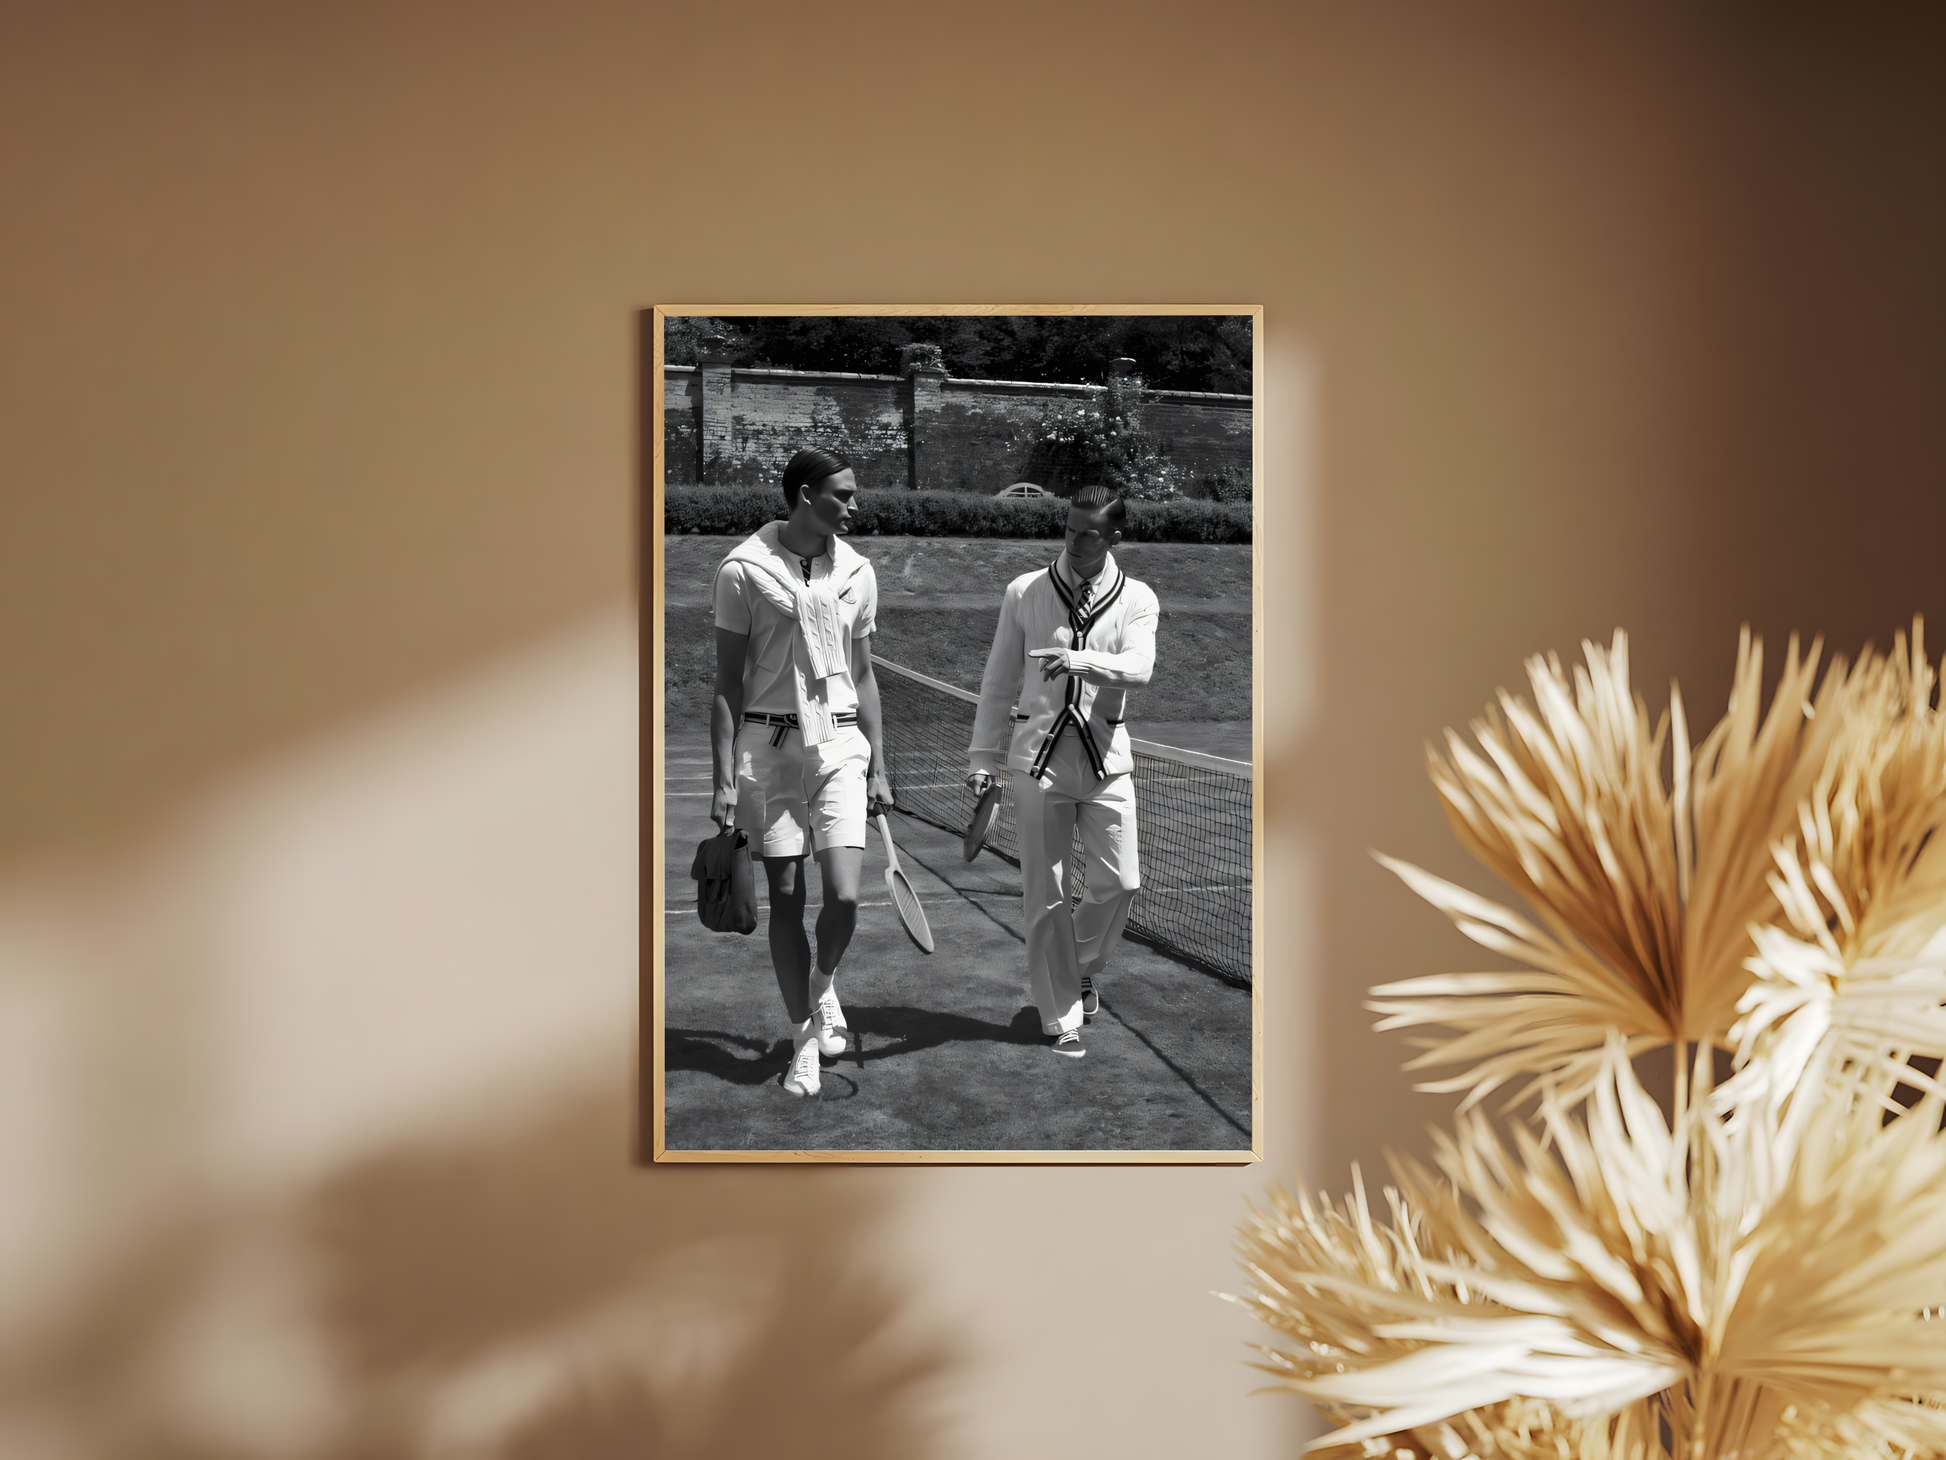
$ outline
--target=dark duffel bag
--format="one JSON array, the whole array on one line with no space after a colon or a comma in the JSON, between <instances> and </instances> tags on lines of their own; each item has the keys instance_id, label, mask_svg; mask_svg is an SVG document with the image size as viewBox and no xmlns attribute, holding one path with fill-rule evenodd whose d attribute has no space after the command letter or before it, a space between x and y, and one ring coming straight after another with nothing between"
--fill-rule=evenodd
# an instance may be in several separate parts
<instances>
[{"instance_id":1,"label":"dark duffel bag","mask_svg":"<svg viewBox=\"0 0 1946 1460\"><path fill-rule=\"evenodd\" d=\"M713 932L753 933L758 921L754 875L747 837L743 831L731 827L699 844L691 875L697 882L699 918Z\"/></svg>"}]
</instances>

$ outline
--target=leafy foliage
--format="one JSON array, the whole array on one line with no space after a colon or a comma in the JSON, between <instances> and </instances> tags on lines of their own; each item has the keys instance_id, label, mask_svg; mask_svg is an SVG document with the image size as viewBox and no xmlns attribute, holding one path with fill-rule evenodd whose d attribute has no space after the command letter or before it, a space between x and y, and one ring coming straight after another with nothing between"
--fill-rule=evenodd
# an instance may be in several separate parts
<instances>
[{"instance_id":1,"label":"leafy foliage","mask_svg":"<svg viewBox=\"0 0 1946 1460\"><path fill-rule=\"evenodd\" d=\"M1221 502L1250 502L1253 497L1253 476L1248 468L1225 466L1202 476L1201 482L1205 492L1210 499Z\"/></svg>"},{"instance_id":2,"label":"leafy foliage","mask_svg":"<svg viewBox=\"0 0 1946 1460\"><path fill-rule=\"evenodd\" d=\"M938 344L948 373L956 378L1086 383L1107 380L1113 360L1130 357L1151 388L1245 394L1252 390L1253 322L1251 316L790 316L672 317L665 322L665 358L669 364L698 364L706 337L720 336L734 366L843 371L866 374L897 374L902 347L915 343Z\"/></svg>"},{"instance_id":3,"label":"leafy foliage","mask_svg":"<svg viewBox=\"0 0 1946 1460\"><path fill-rule=\"evenodd\" d=\"M1190 475L1170 460L1170 442L1145 429L1143 415L1146 382L1137 374L1112 375L1101 394L1093 399L1050 403L1042 407L1029 433L1032 444L1029 472L1036 481L1064 495L1093 482L1107 485L1131 500L1157 502L1181 498Z\"/></svg>"},{"instance_id":4,"label":"leafy foliage","mask_svg":"<svg viewBox=\"0 0 1946 1460\"><path fill-rule=\"evenodd\" d=\"M1125 536L1128 541L1151 542L1249 543L1252 539L1252 519L1248 504L1227 504L1188 499L1178 499L1159 503L1129 502Z\"/></svg>"},{"instance_id":5,"label":"leafy foliage","mask_svg":"<svg viewBox=\"0 0 1946 1460\"><path fill-rule=\"evenodd\" d=\"M1059 539L1065 531L1067 504L1059 500L1005 499L958 492L860 491L851 525L853 535ZM733 487L669 488L665 493L664 528L667 534L742 535L788 515L781 492L771 488ZM1130 502L1125 538L1137 542L1249 543L1253 536L1249 506L1182 499L1162 503Z\"/></svg>"}]
</instances>

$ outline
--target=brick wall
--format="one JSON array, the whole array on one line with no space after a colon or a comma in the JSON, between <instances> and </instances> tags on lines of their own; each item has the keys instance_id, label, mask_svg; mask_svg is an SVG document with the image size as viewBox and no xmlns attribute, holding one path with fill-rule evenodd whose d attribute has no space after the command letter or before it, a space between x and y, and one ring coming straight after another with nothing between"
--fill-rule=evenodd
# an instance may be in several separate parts
<instances>
[{"instance_id":1,"label":"brick wall","mask_svg":"<svg viewBox=\"0 0 1946 1460\"><path fill-rule=\"evenodd\" d=\"M1090 400L1101 386L961 380L921 368L902 376L745 369L711 365L664 367L665 482L775 483L791 453L803 445L836 446L853 462L861 487L966 490L990 495L1017 481L1036 479L1029 443L1031 425L1043 405ZM1253 406L1249 396L1151 392L1143 409L1146 428L1169 440L1173 459L1198 474L1224 466L1251 467Z\"/></svg>"},{"instance_id":2,"label":"brick wall","mask_svg":"<svg viewBox=\"0 0 1946 1460\"><path fill-rule=\"evenodd\" d=\"M1151 393L1143 407L1143 423L1147 430L1168 440L1172 460L1199 474L1226 466L1250 468L1252 457L1253 406L1250 397L1163 391Z\"/></svg>"},{"instance_id":3,"label":"brick wall","mask_svg":"<svg viewBox=\"0 0 1946 1460\"><path fill-rule=\"evenodd\" d=\"M919 471L921 488L975 491L990 495L1017 481L1037 481L1042 474L1031 459L1030 429L1043 404L1084 401L1098 393L1099 387L947 379L943 380L937 404L920 437Z\"/></svg>"}]
</instances>

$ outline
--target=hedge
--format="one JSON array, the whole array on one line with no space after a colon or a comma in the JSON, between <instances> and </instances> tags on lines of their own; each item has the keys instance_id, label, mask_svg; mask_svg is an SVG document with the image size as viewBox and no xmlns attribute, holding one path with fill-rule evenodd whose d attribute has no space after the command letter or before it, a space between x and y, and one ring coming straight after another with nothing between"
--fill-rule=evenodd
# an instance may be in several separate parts
<instances>
[{"instance_id":1,"label":"hedge","mask_svg":"<svg viewBox=\"0 0 1946 1460\"><path fill-rule=\"evenodd\" d=\"M859 491L851 521L853 535L1059 539L1064 533L1068 508L1064 500L1003 499L962 492ZM781 491L774 488L724 487L665 487L664 529L666 534L744 535L787 515ZM1129 502L1125 538L1139 542L1249 543L1253 536L1250 504L1183 499L1161 503Z\"/></svg>"}]
</instances>

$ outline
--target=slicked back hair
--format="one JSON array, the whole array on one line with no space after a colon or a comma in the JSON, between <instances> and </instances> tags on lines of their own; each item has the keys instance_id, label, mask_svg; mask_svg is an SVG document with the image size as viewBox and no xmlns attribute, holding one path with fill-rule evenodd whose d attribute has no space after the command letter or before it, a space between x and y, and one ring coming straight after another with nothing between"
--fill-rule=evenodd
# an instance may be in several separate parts
<instances>
[{"instance_id":1,"label":"slicked back hair","mask_svg":"<svg viewBox=\"0 0 1946 1460\"><path fill-rule=\"evenodd\" d=\"M1100 512L1105 514L1111 531L1122 531L1126 523L1127 511L1124 499L1104 485L1096 484L1079 489L1069 500L1070 508L1079 507L1092 513Z\"/></svg>"},{"instance_id":2,"label":"slicked back hair","mask_svg":"<svg viewBox=\"0 0 1946 1460\"><path fill-rule=\"evenodd\" d=\"M807 446L797 451L787 464L782 479L782 489L788 506L795 511L802 488L843 470L850 469L852 464L839 451Z\"/></svg>"}]
</instances>

